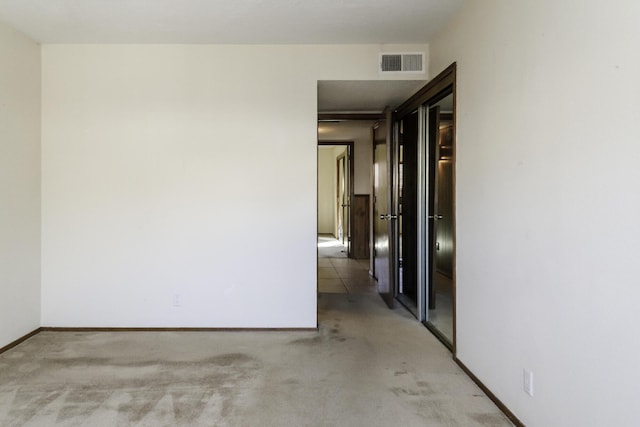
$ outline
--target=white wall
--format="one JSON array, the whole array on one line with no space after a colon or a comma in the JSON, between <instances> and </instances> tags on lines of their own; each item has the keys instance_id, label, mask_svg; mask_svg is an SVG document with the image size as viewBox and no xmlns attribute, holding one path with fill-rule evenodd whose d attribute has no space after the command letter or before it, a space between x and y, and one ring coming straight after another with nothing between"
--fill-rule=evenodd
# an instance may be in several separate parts
<instances>
[{"instance_id":1,"label":"white wall","mask_svg":"<svg viewBox=\"0 0 640 427\"><path fill-rule=\"evenodd\" d=\"M2 64L0 68L0 347L5 345L40 327L40 48L36 43L0 22L0 56Z\"/></svg>"},{"instance_id":2,"label":"white wall","mask_svg":"<svg viewBox=\"0 0 640 427\"><path fill-rule=\"evenodd\" d=\"M334 234L336 214L336 201L335 197L336 189L336 160L334 155L332 146L319 146L318 151L318 233L325 234Z\"/></svg>"},{"instance_id":3,"label":"white wall","mask_svg":"<svg viewBox=\"0 0 640 427\"><path fill-rule=\"evenodd\" d=\"M431 45L431 75L435 75L455 60L458 65L457 202L458 356L527 426L634 426L638 424L638 361L640 357L640 262L640 119L640 30L640 3L634 0L607 2L485 0L469 1ZM531 398L522 391L522 368L533 370L535 395Z\"/></svg>"},{"instance_id":4,"label":"white wall","mask_svg":"<svg viewBox=\"0 0 640 427\"><path fill-rule=\"evenodd\" d=\"M317 134L317 80L378 79L378 45L303 46L111 45L48 45L42 47L42 145L42 260L43 324L49 326L116 326L311 327L316 326ZM172 295L180 293L182 307L172 307ZM427 50L427 46L406 46L407 50Z\"/></svg>"},{"instance_id":5,"label":"white wall","mask_svg":"<svg viewBox=\"0 0 640 427\"><path fill-rule=\"evenodd\" d=\"M371 171L373 158L372 139L372 131L373 121L347 121L343 122L322 122L319 126L318 141L354 141L354 190L355 194L370 194L372 186L371 181Z\"/></svg>"}]
</instances>

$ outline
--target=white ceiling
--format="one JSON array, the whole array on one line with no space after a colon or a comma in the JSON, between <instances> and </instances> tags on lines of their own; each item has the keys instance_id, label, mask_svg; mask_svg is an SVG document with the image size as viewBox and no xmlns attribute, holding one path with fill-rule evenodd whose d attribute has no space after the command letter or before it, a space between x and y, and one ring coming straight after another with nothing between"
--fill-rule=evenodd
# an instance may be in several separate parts
<instances>
[{"instance_id":1,"label":"white ceiling","mask_svg":"<svg viewBox=\"0 0 640 427\"><path fill-rule=\"evenodd\" d=\"M377 80L373 81L318 81L318 112L381 112L387 105L393 109L397 107L426 84L424 80Z\"/></svg>"},{"instance_id":2,"label":"white ceiling","mask_svg":"<svg viewBox=\"0 0 640 427\"><path fill-rule=\"evenodd\" d=\"M328 44L367 43L426 43L464 0L0 0L0 19L41 43L201 43L224 44L305 44L324 43Z\"/></svg>"}]
</instances>

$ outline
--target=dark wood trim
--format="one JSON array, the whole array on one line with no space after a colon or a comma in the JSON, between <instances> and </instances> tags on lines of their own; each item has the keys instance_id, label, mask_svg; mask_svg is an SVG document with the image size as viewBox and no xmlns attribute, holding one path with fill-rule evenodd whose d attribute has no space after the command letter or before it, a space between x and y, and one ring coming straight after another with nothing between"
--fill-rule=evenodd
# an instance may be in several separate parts
<instances>
[{"instance_id":1,"label":"dark wood trim","mask_svg":"<svg viewBox=\"0 0 640 427\"><path fill-rule=\"evenodd\" d=\"M526 427L506 405L492 393L490 389L477 377L472 372L467 366L456 357L454 355L453 359L460 367L478 386L494 403L515 426L520 427Z\"/></svg>"},{"instance_id":2,"label":"dark wood trim","mask_svg":"<svg viewBox=\"0 0 640 427\"><path fill-rule=\"evenodd\" d=\"M23 336L4 346L0 348L0 354L1 354L20 344L30 338L42 331L42 328L38 328L34 330Z\"/></svg>"},{"instance_id":3,"label":"dark wood trim","mask_svg":"<svg viewBox=\"0 0 640 427\"><path fill-rule=\"evenodd\" d=\"M354 194L352 205L354 222L351 225L351 251L353 259L369 260L370 256L370 221L371 217L370 206L370 194Z\"/></svg>"},{"instance_id":4,"label":"dark wood trim","mask_svg":"<svg viewBox=\"0 0 640 427\"><path fill-rule=\"evenodd\" d=\"M38 331L55 332L317 332L319 328L229 328L202 327L41 327Z\"/></svg>"},{"instance_id":5,"label":"dark wood trim","mask_svg":"<svg viewBox=\"0 0 640 427\"><path fill-rule=\"evenodd\" d=\"M397 108L395 112L398 118L400 118L414 111L421 105L430 100L437 101L437 96L449 88L453 84L455 89L456 63L454 62L436 77L430 81L420 90Z\"/></svg>"},{"instance_id":6,"label":"dark wood trim","mask_svg":"<svg viewBox=\"0 0 640 427\"><path fill-rule=\"evenodd\" d=\"M372 120L372 121L384 119L385 116L384 113L318 113L318 121L341 121L364 120Z\"/></svg>"},{"instance_id":7,"label":"dark wood trim","mask_svg":"<svg viewBox=\"0 0 640 427\"><path fill-rule=\"evenodd\" d=\"M457 85L457 66L454 62L449 68L452 68L451 74L452 84L453 107L452 116L452 157L453 161L452 168L452 186L453 198L452 202L453 224L453 256L452 265L452 292L453 306L452 310L453 322L452 334L453 332L452 347L452 352L455 358L457 355L457 227L457 184L456 178L457 174Z\"/></svg>"},{"instance_id":8,"label":"dark wood trim","mask_svg":"<svg viewBox=\"0 0 640 427\"><path fill-rule=\"evenodd\" d=\"M340 196L340 175L345 172L345 168L350 168L350 164L344 160L350 158L350 147L348 147L346 151L339 155L335 158L336 164L336 174L335 179L336 185L335 192L336 196ZM343 222L342 227L342 242L339 242L344 245L345 236L344 235L346 231L347 258L350 258L351 248L350 230L351 224L351 207L349 202L348 211L348 224L346 228ZM334 201L336 207L338 211L336 220L338 225L338 230L340 231L340 225L341 216L344 221L344 200L338 200L337 197ZM344 164L342 171L340 167L341 159ZM351 181L351 176L347 177L342 178ZM349 201L351 202L352 197L349 193ZM345 190L351 193L350 187ZM346 172L350 175L351 171Z\"/></svg>"}]
</instances>

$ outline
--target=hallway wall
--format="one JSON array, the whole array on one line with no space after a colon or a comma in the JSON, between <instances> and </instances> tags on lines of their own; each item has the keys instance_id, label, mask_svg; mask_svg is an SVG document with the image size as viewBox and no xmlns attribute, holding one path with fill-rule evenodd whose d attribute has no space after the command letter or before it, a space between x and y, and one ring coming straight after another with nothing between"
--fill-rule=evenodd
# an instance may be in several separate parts
<instances>
[{"instance_id":1,"label":"hallway wall","mask_svg":"<svg viewBox=\"0 0 640 427\"><path fill-rule=\"evenodd\" d=\"M2 63L0 67L0 348L40 326L40 46L27 37L0 23L0 56Z\"/></svg>"},{"instance_id":2,"label":"hallway wall","mask_svg":"<svg viewBox=\"0 0 640 427\"><path fill-rule=\"evenodd\" d=\"M435 75L455 60L458 66L457 131L457 355L527 426L637 426L637 363L640 358L640 286L640 264L636 259L640 251L640 120L639 2L631 0L604 2L487 0L469 1L431 45L431 75ZM534 372L534 398L523 392L523 367Z\"/></svg>"},{"instance_id":3,"label":"hallway wall","mask_svg":"<svg viewBox=\"0 0 640 427\"><path fill-rule=\"evenodd\" d=\"M336 160L332 146L318 146L318 233L334 235L335 230L336 216Z\"/></svg>"},{"instance_id":4,"label":"hallway wall","mask_svg":"<svg viewBox=\"0 0 640 427\"><path fill-rule=\"evenodd\" d=\"M372 128L374 121L363 121L327 122L320 123L319 128L318 141L354 141L354 190L355 194L370 194L372 185L371 180L372 150Z\"/></svg>"},{"instance_id":5,"label":"hallway wall","mask_svg":"<svg viewBox=\"0 0 640 427\"><path fill-rule=\"evenodd\" d=\"M85 326L316 327L317 134L317 80L380 80L377 63L379 50L427 51L427 46L336 45L228 46L196 45L46 45L42 47L42 276L43 324L49 326ZM179 295L180 307L173 307L174 296ZM418 78L411 74L394 78Z\"/></svg>"}]
</instances>

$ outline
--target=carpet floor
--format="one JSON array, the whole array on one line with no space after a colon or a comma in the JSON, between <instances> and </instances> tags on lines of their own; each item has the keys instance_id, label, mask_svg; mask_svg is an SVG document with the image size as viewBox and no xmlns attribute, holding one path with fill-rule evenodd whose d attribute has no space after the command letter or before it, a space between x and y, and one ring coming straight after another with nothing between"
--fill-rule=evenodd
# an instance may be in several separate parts
<instances>
[{"instance_id":1,"label":"carpet floor","mask_svg":"<svg viewBox=\"0 0 640 427\"><path fill-rule=\"evenodd\" d=\"M319 294L319 332L43 332L0 355L0 426L390 426L511 426L510 422L452 360L449 352L422 326L403 309L389 310L377 295Z\"/></svg>"}]
</instances>

